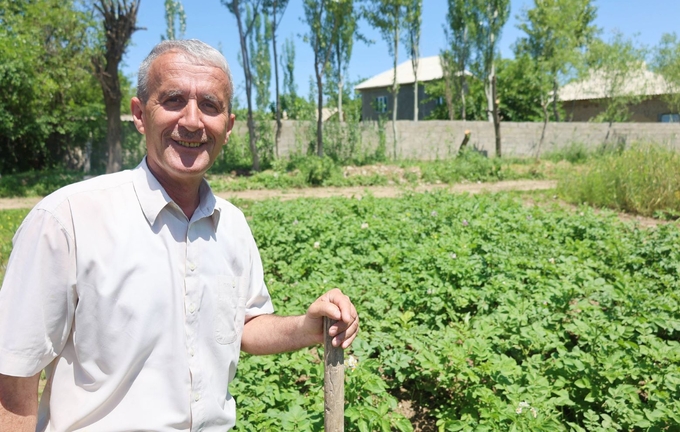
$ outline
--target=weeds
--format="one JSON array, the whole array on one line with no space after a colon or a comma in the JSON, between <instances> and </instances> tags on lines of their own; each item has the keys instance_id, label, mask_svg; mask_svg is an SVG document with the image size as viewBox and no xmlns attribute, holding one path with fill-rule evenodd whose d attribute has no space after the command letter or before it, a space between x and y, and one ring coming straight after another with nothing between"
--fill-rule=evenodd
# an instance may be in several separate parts
<instances>
[{"instance_id":1,"label":"weeds","mask_svg":"<svg viewBox=\"0 0 680 432\"><path fill-rule=\"evenodd\" d=\"M566 175L558 182L558 193L566 200L576 204L585 203L595 206L608 208L646 216L663 215L667 217L680 217L680 154L657 145L636 145L626 150L616 149L606 150L598 157L585 166L581 175Z\"/></svg>"}]
</instances>

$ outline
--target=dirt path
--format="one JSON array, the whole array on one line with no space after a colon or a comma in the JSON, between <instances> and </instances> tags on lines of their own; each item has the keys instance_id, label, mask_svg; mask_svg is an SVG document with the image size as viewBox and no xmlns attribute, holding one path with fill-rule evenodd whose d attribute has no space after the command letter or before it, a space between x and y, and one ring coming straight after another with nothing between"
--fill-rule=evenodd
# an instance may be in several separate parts
<instances>
[{"instance_id":1,"label":"dirt path","mask_svg":"<svg viewBox=\"0 0 680 432\"><path fill-rule=\"evenodd\" d=\"M226 199L237 199L260 200L272 198L287 200L304 197L311 198L338 197L350 197L371 194L376 197L386 198L391 197L397 197L408 191L420 192L438 190L448 190L455 193L466 193L495 192L515 190L523 191L553 189L556 185L555 181L521 180L517 181L505 181L494 183L467 183L451 185L441 184L416 186L418 187L396 186L348 187L328 187L282 190L253 190L226 192L217 193L217 195ZM6 198L0 199L0 210L13 209L31 208L39 202L39 196L29 198Z\"/></svg>"},{"instance_id":2,"label":"dirt path","mask_svg":"<svg viewBox=\"0 0 680 432\"><path fill-rule=\"evenodd\" d=\"M486 192L543 190L556 188L556 181L529 180L519 180L517 181L505 181L493 183L465 183L450 185L445 184L423 185L415 187L402 186L340 187L331 187L283 190L253 190L233 192L223 192L216 194L226 199L238 198L242 199L259 200L271 198L278 198L282 200L287 200L299 198L354 197L369 194L381 198L397 197L409 191L421 192L439 190L445 190L455 193L475 193Z\"/></svg>"}]
</instances>

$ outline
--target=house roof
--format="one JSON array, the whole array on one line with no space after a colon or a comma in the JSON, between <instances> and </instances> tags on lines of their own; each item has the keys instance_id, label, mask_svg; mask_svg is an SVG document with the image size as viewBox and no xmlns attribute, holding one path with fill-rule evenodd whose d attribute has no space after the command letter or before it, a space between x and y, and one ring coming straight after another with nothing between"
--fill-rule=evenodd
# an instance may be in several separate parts
<instances>
[{"instance_id":1,"label":"house roof","mask_svg":"<svg viewBox=\"0 0 680 432\"><path fill-rule=\"evenodd\" d=\"M572 82L562 87L559 91L558 97L560 101L570 101L600 99L604 99L610 96L606 89L611 85L604 72L598 71L591 71L588 77L582 80ZM636 72L632 72L625 80L620 90L620 94L628 96L653 96L673 93L672 86L660 75L650 71L643 67L643 68Z\"/></svg>"},{"instance_id":2,"label":"house roof","mask_svg":"<svg viewBox=\"0 0 680 432\"><path fill-rule=\"evenodd\" d=\"M432 56L430 57L420 57L418 67L418 82L430 81L443 78L443 74L439 56ZM362 90L374 88L390 87L393 83L393 68L390 69L375 76L355 86L355 90ZM399 84L410 84L416 82L410 58L408 61L402 63L397 66L397 80Z\"/></svg>"}]
</instances>

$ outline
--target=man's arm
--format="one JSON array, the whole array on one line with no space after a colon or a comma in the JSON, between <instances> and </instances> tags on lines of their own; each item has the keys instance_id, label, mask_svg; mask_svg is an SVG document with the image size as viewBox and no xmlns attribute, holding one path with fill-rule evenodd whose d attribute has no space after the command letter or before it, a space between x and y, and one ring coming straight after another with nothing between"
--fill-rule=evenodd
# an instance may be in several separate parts
<instances>
[{"instance_id":1,"label":"man's arm","mask_svg":"<svg viewBox=\"0 0 680 432\"><path fill-rule=\"evenodd\" d=\"M0 374L0 431L34 432L36 427L38 406L38 386L40 373L30 377L15 377Z\"/></svg>"},{"instance_id":2,"label":"man's arm","mask_svg":"<svg viewBox=\"0 0 680 432\"><path fill-rule=\"evenodd\" d=\"M284 317L273 315L263 315L250 319L244 326L241 348L244 352L257 355L273 354L295 350L324 342L323 317L328 317L339 322L330 327L329 334L333 339L333 346L349 347L356 336L359 326L359 320L357 312L350 299L338 289L334 289L321 296L310 306L305 315Z\"/></svg>"}]
</instances>

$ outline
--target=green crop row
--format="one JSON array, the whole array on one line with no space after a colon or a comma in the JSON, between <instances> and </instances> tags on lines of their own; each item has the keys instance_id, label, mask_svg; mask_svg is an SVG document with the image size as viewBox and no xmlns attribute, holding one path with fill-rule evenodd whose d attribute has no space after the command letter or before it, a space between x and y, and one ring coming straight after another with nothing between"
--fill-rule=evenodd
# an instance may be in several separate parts
<instances>
[{"instance_id":1,"label":"green crop row","mask_svg":"<svg viewBox=\"0 0 680 432\"><path fill-rule=\"evenodd\" d=\"M238 202L249 219L262 254L268 284L278 314L302 314L309 303L328 288L339 287L353 299L361 315L361 334L346 355L353 362L346 372L346 431L414 430L405 407L416 413L414 418L440 430L537 431L679 430L680 421L680 230L672 223L648 230L621 223L613 213L596 213L585 207L575 211L549 206L526 206L519 200L503 194L470 196L440 193L407 195L400 199L342 198L287 201ZM231 390L238 402L238 430L323 430L323 379L322 348L264 357L244 356ZM0 212L3 266L12 233L25 211Z\"/></svg>"},{"instance_id":2,"label":"green crop row","mask_svg":"<svg viewBox=\"0 0 680 432\"><path fill-rule=\"evenodd\" d=\"M339 287L353 298L361 314L361 335L347 354L358 360L356 367L347 370L347 431L413 430L397 406L407 401L420 418L444 431L464 430L533 431L677 430L680 420L680 311L679 305L680 231L671 224L647 231L621 224L614 214L597 215L586 207L575 213L557 208L528 207L504 195L458 196L443 194L412 194L399 199L329 199L240 203L249 217L262 254L275 307L279 313L301 313L311 300L329 288ZM239 404L239 430L321 430L323 425L322 356L318 348L271 357L244 357L232 390Z\"/></svg>"}]
</instances>

